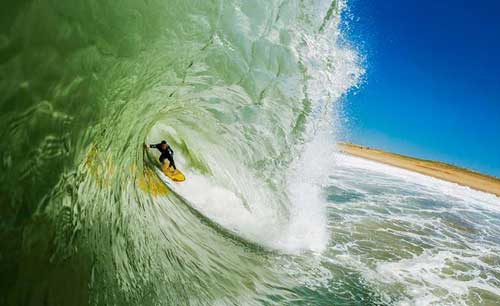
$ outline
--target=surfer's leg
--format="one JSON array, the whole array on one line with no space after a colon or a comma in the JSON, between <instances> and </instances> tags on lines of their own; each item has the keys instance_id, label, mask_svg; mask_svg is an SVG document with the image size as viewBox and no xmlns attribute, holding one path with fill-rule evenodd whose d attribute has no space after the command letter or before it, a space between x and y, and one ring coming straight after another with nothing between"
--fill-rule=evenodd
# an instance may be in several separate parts
<instances>
[{"instance_id":1,"label":"surfer's leg","mask_svg":"<svg viewBox=\"0 0 500 306\"><path fill-rule=\"evenodd\" d=\"M175 163L172 156L169 156L168 158L170 165L168 166L172 166L174 169L175 171L176 169Z\"/></svg>"}]
</instances>

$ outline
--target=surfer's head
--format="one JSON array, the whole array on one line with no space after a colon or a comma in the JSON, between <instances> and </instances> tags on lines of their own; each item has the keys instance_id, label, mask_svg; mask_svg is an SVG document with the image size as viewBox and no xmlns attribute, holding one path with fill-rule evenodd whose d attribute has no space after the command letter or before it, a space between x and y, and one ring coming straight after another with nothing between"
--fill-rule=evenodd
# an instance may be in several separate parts
<instances>
[{"instance_id":1,"label":"surfer's head","mask_svg":"<svg viewBox=\"0 0 500 306\"><path fill-rule=\"evenodd\" d=\"M166 149L167 145L167 142L164 140L162 140L161 143L161 147L162 149Z\"/></svg>"}]
</instances>

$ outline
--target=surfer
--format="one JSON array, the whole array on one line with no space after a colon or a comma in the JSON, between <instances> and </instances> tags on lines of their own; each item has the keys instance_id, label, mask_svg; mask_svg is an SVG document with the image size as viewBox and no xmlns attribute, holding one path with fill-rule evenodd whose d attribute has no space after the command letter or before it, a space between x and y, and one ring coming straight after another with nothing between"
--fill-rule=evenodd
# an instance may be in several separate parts
<instances>
[{"instance_id":1,"label":"surfer","mask_svg":"<svg viewBox=\"0 0 500 306\"><path fill-rule=\"evenodd\" d=\"M149 147L151 148L155 148L159 150L161 154L159 158L159 160L163 165L165 161L165 159L169 161L169 168L172 167L177 171L173 157L174 153L170 146L169 146L165 140L164 139L161 143L155 144L150 144Z\"/></svg>"}]
</instances>

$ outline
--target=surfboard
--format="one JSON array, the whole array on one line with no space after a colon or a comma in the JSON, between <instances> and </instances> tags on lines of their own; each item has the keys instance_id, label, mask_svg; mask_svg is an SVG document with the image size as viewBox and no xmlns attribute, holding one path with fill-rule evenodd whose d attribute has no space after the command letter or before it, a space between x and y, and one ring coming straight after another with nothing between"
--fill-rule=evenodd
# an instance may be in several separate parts
<instances>
[{"instance_id":1,"label":"surfboard","mask_svg":"<svg viewBox=\"0 0 500 306\"><path fill-rule=\"evenodd\" d=\"M180 182L185 181L185 175L179 170L174 170L173 168L169 168L169 163L166 161L161 167L162 171L167 177L176 182Z\"/></svg>"}]
</instances>

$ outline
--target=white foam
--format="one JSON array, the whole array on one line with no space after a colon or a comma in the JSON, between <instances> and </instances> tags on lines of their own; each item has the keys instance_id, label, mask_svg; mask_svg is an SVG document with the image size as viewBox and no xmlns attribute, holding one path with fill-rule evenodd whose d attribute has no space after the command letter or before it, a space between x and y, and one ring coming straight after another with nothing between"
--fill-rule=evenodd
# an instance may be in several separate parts
<instances>
[{"instance_id":1,"label":"white foam","mask_svg":"<svg viewBox=\"0 0 500 306\"><path fill-rule=\"evenodd\" d=\"M338 224L331 225L332 232L338 231L351 237L367 237L369 230L381 234L381 247L375 246L373 252L383 252L392 251L395 258L391 260L374 259L370 250L366 250L366 242L354 239L347 243L340 241L330 248L334 251L348 254L334 257L338 264L349 266L363 274L365 278L384 295L393 290L399 291L396 295L399 305L467 305L471 296L471 292L478 289L488 292L490 296L500 296L500 289L497 281L493 280L499 268L494 267L495 259L500 250L500 246L494 237L499 233L498 223L493 220L499 211L499 199L492 195L399 168L355 157L340 154L335 156L338 170L330 183L342 189L358 192L362 195L347 204L338 205L332 202L330 209L342 216L343 220ZM401 242L401 250L393 247ZM356 256L348 255L352 251L356 252ZM377 234L370 239L377 241ZM363 225L369 225L370 229L365 229ZM482 257L493 259L483 261Z\"/></svg>"},{"instance_id":2,"label":"white foam","mask_svg":"<svg viewBox=\"0 0 500 306\"><path fill-rule=\"evenodd\" d=\"M291 204L290 206L291 218L288 230L288 236L295 240L301 240L302 244L306 244L306 249L319 253L325 249L328 243L329 235L327 227L326 208L327 203L322 193L322 189L328 178L328 173L332 172L333 163L331 157L334 148L328 133L319 133L308 143L304 146L302 154L293 164L287 176L287 188Z\"/></svg>"},{"instance_id":3,"label":"white foam","mask_svg":"<svg viewBox=\"0 0 500 306\"><path fill-rule=\"evenodd\" d=\"M438 288L443 290L448 295L453 296L457 299L468 294L471 288L478 288L500 296L500 288L495 287L487 283L483 278L479 277L479 270L469 276L470 280L460 280L455 277L447 276L443 271L448 268L453 263L458 261L462 263L467 262L477 264L481 264L477 258L468 259L464 257L446 250L437 252L427 251L420 255L410 259L406 259L396 262L391 262L381 263L377 265L376 270L381 277L379 280L402 283L406 284L409 292L414 298L417 305L426 305L443 300L443 296L436 296L431 293Z\"/></svg>"},{"instance_id":4,"label":"white foam","mask_svg":"<svg viewBox=\"0 0 500 306\"><path fill-rule=\"evenodd\" d=\"M496 211L500 211L500 198L492 194L476 190L450 182L439 179L389 165L384 164L369 160L343 154L336 154L336 162L340 164L344 167L359 168L381 173L389 175L410 183L415 184L429 188L431 193L435 196L437 194L442 194L464 200L464 203L479 205L487 205L488 209L492 209ZM420 189L419 191L425 192L425 189Z\"/></svg>"},{"instance_id":5,"label":"white foam","mask_svg":"<svg viewBox=\"0 0 500 306\"><path fill-rule=\"evenodd\" d=\"M279 248L279 237L276 228L280 225L276 223L276 218L271 214L263 215L264 210L250 210L246 207L242 198L229 189L219 184L212 178L189 171L185 172L187 179L181 183L174 183L164 176L163 172L157 171L167 184L175 192L187 200L190 205L206 217L227 229L248 240L273 248Z\"/></svg>"}]
</instances>

